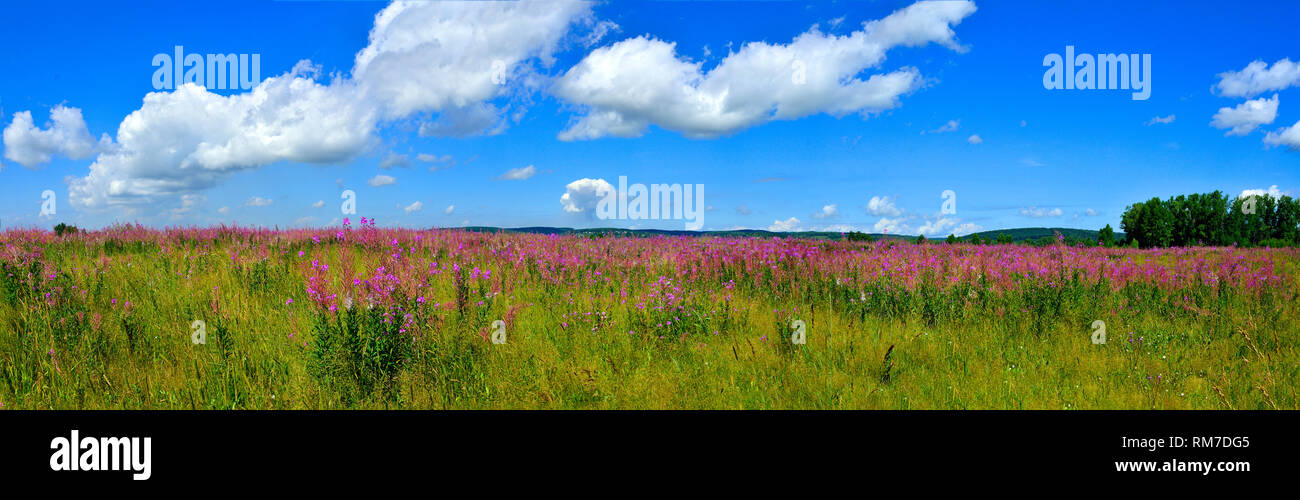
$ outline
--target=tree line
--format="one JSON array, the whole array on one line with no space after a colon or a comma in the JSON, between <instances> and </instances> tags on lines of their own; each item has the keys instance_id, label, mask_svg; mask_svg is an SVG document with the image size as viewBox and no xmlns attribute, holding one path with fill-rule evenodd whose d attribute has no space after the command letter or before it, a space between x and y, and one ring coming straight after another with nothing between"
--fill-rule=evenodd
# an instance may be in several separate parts
<instances>
[{"instance_id":1,"label":"tree line","mask_svg":"<svg viewBox=\"0 0 1300 500\"><path fill-rule=\"evenodd\" d=\"M1121 227L1127 235L1126 244L1143 248L1183 246L1295 246L1300 242L1300 202L1286 195L1275 197L1267 194L1242 196L1232 199L1218 190L1210 193L1181 195L1163 200L1157 197L1128 206L1121 217Z\"/></svg>"}]
</instances>

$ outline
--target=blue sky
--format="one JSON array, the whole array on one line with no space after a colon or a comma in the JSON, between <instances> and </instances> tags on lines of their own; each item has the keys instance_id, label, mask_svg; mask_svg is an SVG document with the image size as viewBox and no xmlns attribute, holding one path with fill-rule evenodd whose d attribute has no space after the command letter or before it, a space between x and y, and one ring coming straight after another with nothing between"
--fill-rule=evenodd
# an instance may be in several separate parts
<instances>
[{"instance_id":1,"label":"blue sky","mask_svg":"<svg viewBox=\"0 0 1300 500\"><path fill-rule=\"evenodd\" d=\"M683 228L682 221L597 220L590 196L595 181L705 185L705 229L861 230L936 236L1025 226L1116 227L1125 205L1152 197L1221 190L1234 196L1255 188L1296 195L1300 139L1300 73L1293 31L1300 3L1089 2L1083 3L989 1L931 6L902 2L707 2L505 3L424 2L406 7L377 2L108 2L6 3L0 44L0 125L6 129L0 153L0 225L49 227L61 221L95 229L119 221L161 226L227 224L291 227L339 224L342 190L356 192L357 216L376 217L381 225L456 227L460 225ZM1077 53L1151 54L1151 98L1135 101L1126 90L1050 90L1043 87L1044 57L1071 45ZM260 69L265 99L241 90L154 90L152 59L181 45L187 54L260 54ZM791 84L788 55L803 64L816 91ZM914 78L901 86L853 87L877 74ZM943 190L956 192L956 213L940 214ZM56 193L56 214L40 215L46 189ZM508 60L508 75L488 86L497 60ZM363 71L358 54L369 47L374 58ZM306 59L318 72L290 72ZM591 117L618 116L623 129ZM376 15L386 10L393 23L378 25ZM16 118L30 111L31 127Z\"/></svg>"}]
</instances>

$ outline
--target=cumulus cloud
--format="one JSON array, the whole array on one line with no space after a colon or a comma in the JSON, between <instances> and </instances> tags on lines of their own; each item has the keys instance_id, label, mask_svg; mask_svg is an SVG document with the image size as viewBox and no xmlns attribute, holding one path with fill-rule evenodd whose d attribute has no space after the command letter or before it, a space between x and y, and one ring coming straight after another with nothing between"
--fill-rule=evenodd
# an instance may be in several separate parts
<instances>
[{"instance_id":1,"label":"cumulus cloud","mask_svg":"<svg viewBox=\"0 0 1300 500\"><path fill-rule=\"evenodd\" d=\"M1152 118L1145 123L1146 126L1150 126L1156 124L1167 124L1171 123L1175 121L1176 115L1172 114L1171 115L1164 117L1157 116Z\"/></svg>"},{"instance_id":2,"label":"cumulus cloud","mask_svg":"<svg viewBox=\"0 0 1300 500\"><path fill-rule=\"evenodd\" d=\"M874 224L873 228L874 232L881 233L886 233L901 234L911 232L911 227L905 222L910 218L899 217L893 218L883 217Z\"/></svg>"},{"instance_id":3,"label":"cumulus cloud","mask_svg":"<svg viewBox=\"0 0 1300 500\"><path fill-rule=\"evenodd\" d=\"M615 188L609 183L603 179L597 179L583 178L569 183L566 187L566 192L562 195L560 200L564 211L570 213L583 213L592 214L599 201L609 194L615 192Z\"/></svg>"},{"instance_id":4,"label":"cumulus cloud","mask_svg":"<svg viewBox=\"0 0 1300 500\"><path fill-rule=\"evenodd\" d=\"M895 206L894 199L891 197L873 196L869 201L866 210L870 215L896 217L902 214L902 211Z\"/></svg>"},{"instance_id":5,"label":"cumulus cloud","mask_svg":"<svg viewBox=\"0 0 1300 500\"><path fill-rule=\"evenodd\" d=\"M866 70L880 66L889 50L898 46L922 46L933 42L959 52L964 51L951 27L977 10L973 2L920 2L894 12L883 19L864 23L861 29L845 36L822 33L816 25L787 44L749 43L722 59L715 67L705 73L701 62L692 62L676 54L676 44L643 35L594 50L557 80L550 90L559 97L586 110L558 138L568 140L642 136L651 124L695 138L716 137L775 120L790 120L821 113L839 117L857 112L864 117L899 106L899 97L922 86L922 78L917 69L911 67L859 77Z\"/></svg>"},{"instance_id":6,"label":"cumulus cloud","mask_svg":"<svg viewBox=\"0 0 1300 500\"><path fill-rule=\"evenodd\" d=\"M391 176L381 174L373 177L367 182L369 186L375 187L379 187L383 186L392 185L396 183L396 179Z\"/></svg>"},{"instance_id":7,"label":"cumulus cloud","mask_svg":"<svg viewBox=\"0 0 1300 500\"><path fill-rule=\"evenodd\" d=\"M1263 98L1246 101L1233 108L1223 107L1214 115L1211 125L1216 128L1223 129L1231 129L1224 136L1240 136L1248 134L1261 125L1272 123L1276 117L1279 103L1279 96L1275 94L1270 98Z\"/></svg>"},{"instance_id":8,"label":"cumulus cloud","mask_svg":"<svg viewBox=\"0 0 1300 500\"><path fill-rule=\"evenodd\" d=\"M818 219L830 219L839 217L838 209L836 204L829 204L822 207L822 210L813 214L812 217Z\"/></svg>"},{"instance_id":9,"label":"cumulus cloud","mask_svg":"<svg viewBox=\"0 0 1300 500\"><path fill-rule=\"evenodd\" d=\"M967 140L968 143L974 145L982 144L983 142L982 138L978 134L974 134L969 136Z\"/></svg>"},{"instance_id":10,"label":"cumulus cloud","mask_svg":"<svg viewBox=\"0 0 1300 500\"><path fill-rule=\"evenodd\" d=\"M311 205L312 208L319 208L323 207L326 203L322 200L319 200Z\"/></svg>"},{"instance_id":11,"label":"cumulus cloud","mask_svg":"<svg viewBox=\"0 0 1300 500\"><path fill-rule=\"evenodd\" d=\"M12 122L3 130L4 157L27 167L34 167L49 162L56 156L63 156L73 159L79 159L88 157L100 149L111 148L111 140L106 135L101 138L98 145L88 130L80 109L59 105L51 108L49 124L43 129L36 127L30 111L21 111L14 114Z\"/></svg>"},{"instance_id":12,"label":"cumulus cloud","mask_svg":"<svg viewBox=\"0 0 1300 500\"><path fill-rule=\"evenodd\" d=\"M183 84L174 91L146 94L142 106L122 120L111 151L100 153L85 177L70 180L69 197L75 206L92 209L176 202L182 194L211 187L235 172L282 161L321 164L349 161L373 144L377 127L394 120L438 116L428 133L461 133L468 129L462 124L481 125L483 110L505 113L512 104L498 106L490 102L537 89L535 64L550 65L563 38L574 25L593 25L589 3L578 0L548 1L525 0L517 2L393 2L376 15L367 46L357 53L351 73L334 75L328 83L317 82L320 68L301 60L290 72L264 80L248 92L226 96L211 93L194 84Z\"/></svg>"},{"instance_id":13,"label":"cumulus cloud","mask_svg":"<svg viewBox=\"0 0 1300 500\"><path fill-rule=\"evenodd\" d=\"M262 207L269 206L273 204L273 200L256 196L253 196L247 200L244 204L244 206L251 207Z\"/></svg>"},{"instance_id":14,"label":"cumulus cloud","mask_svg":"<svg viewBox=\"0 0 1300 500\"><path fill-rule=\"evenodd\" d=\"M1273 185L1266 189L1248 189L1244 190L1240 193L1239 198L1242 198L1250 196L1262 196L1267 195L1274 198L1280 198L1284 193L1279 189L1277 185Z\"/></svg>"},{"instance_id":15,"label":"cumulus cloud","mask_svg":"<svg viewBox=\"0 0 1300 500\"><path fill-rule=\"evenodd\" d=\"M1063 215L1063 210L1059 208L1053 208L1027 207L1019 210L1020 215L1034 218L1055 217L1059 217Z\"/></svg>"},{"instance_id":16,"label":"cumulus cloud","mask_svg":"<svg viewBox=\"0 0 1300 500\"><path fill-rule=\"evenodd\" d=\"M416 201L411 204L403 208L403 211L408 214L422 210L423 206L422 202Z\"/></svg>"},{"instance_id":17,"label":"cumulus cloud","mask_svg":"<svg viewBox=\"0 0 1300 500\"><path fill-rule=\"evenodd\" d=\"M1090 216L1096 216L1099 214L1095 209L1089 208L1084 211L1085 215Z\"/></svg>"},{"instance_id":18,"label":"cumulus cloud","mask_svg":"<svg viewBox=\"0 0 1300 500\"><path fill-rule=\"evenodd\" d=\"M449 205L444 211L445 216L446 215L450 215L454 213L455 209L454 205Z\"/></svg>"},{"instance_id":19,"label":"cumulus cloud","mask_svg":"<svg viewBox=\"0 0 1300 500\"><path fill-rule=\"evenodd\" d=\"M1270 132L1264 137L1264 142L1271 146L1284 146L1294 151L1300 150L1300 121L1297 122L1291 126L1275 132Z\"/></svg>"},{"instance_id":20,"label":"cumulus cloud","mask_svg":"<svg viewBox=\"0 0 1300 500\"><path fill-rule=\"evenodd\" d=\"M791 217L785 221L775 220L772 225L768 229L769 231L778 232L789 232L798 230L800 222L796 217Z\"/></svg>"},{"instance_id":21,"label":"cumulus cloud","mask_svg":"<svg viewBox=\"0 0 1300 500\"><path fill-rule=\"evenodd\" d=\"M1231 71L1219 74L1220 81L1214 86L1219 95L1227 97L1252 97L1266 92L1277 91L1293 86L1300 85L1300 63L1295 63L1285 58L1275 62L1271 67L1261 60L1253 61L1240 71Z\"/></svg>"},{"instance_id":22,"label":"cumulus cloud","mask_svg":"<svg viewBox=\"0 0 1300 500\"><path fill-rule=\"evenodd\" d=\"M530 165L525 167L519 168L511 169L498 177L498 180L525 180L532 177L536 174L536 166Z\"/></svg>"}]
</instances>

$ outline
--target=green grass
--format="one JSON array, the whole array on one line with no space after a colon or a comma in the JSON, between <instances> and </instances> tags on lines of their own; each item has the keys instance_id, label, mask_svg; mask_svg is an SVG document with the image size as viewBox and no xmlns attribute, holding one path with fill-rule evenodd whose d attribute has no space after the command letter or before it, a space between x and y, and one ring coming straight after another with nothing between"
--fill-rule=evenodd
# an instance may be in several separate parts
<instances>
[{"instance_id":1,"label":"green grass","mask_svg":"<svg viewBox=\"0 0 1300 500\"><path fill-rule=\"evenodd\" d=\"M443 307L415 308L415 298L402 296L403 311L360 304L332 315L315 308L305 287L312 257L338 268L375 269L385 252L329 244L300 259L298 243L282 242L261 247L223 241L164 247L157 244L76 241L50 244L42 258L26 269L9 263L0 274L0 401L6 409L230 409L375 408L731 409L752 408L877 409L1297 409L1300 371L1295 290L1264 290L1259 296L1212 289L1165 291L1140 283L1116 291L1075 280L1053 289L1026 287L1000 296L972 288L896 290L882 284L867 302L812 276L797 287L769 289L742 275L729 301L702 292L684 299L696 312L671 327L655 326L671 318L621 304L620 284L574 280L559 288L532 269L500 279L500 292L445 280L432 280L424 294L442 299ZM807 323L807 345L791 345L786 324L795 317ZM505 317L509 323L505 345L488 342L491 321ZM1092 345L1089 324L1097 318L1107 322L1108 343ZM206 345L191 343L194 320L206 322ZM445 259L445 250L425 248L407 258ZM1185 294L1197 294L1195 311L1174 305ZM69 298L47 303L41 293L57 287ZM646 293L645 284L631 283L631 295ZM1286 254L1286 271L1296 271L1294 255ZM231 258L237 248L248 260ZM481 266L492 259L478 252Z\"/></svg>"}]
</instances>

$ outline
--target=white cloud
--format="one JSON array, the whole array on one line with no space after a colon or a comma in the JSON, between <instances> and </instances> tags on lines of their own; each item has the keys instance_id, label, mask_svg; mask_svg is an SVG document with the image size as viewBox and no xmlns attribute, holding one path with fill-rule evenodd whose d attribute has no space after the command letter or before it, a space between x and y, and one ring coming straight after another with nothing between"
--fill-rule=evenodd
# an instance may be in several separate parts
<instances>
[{"instance_id":1,"label":"white cloud","mask_svg":"<svg viewBox=\"0 0 1300 500\"><path fill-rule=\"evenodd\" d=\"M873 226L874 232L879 233L905 234L911 232L911 227L905 223L909 218L902 217L892 218L882 217Z\"/></svg>"},{"instance_id":2,"label":"white cloud","mask_svg":"<svg viewBox=\"0 0 1300 500\"><path fill-rule=\"evenodd\" d=\"M916 229L916 233L929 237L945 236L951 234L957 236L961 236L984 229L977 224L968 222L964 223L958 218L948 218L940 215L930 219Z\"/></svg>"},{"instance_id":3,"label":"white cloud","mask_svg":"<svg viewBox=\"0 0 1300 500\"><path fill-rule=\"evenodd\" d=\"M379 187L383 186L392 185L396 183L396 178L391 176L385 175L380 174L373 177L367 182L370 186L375 187Z\"/></svg>"},{"instance_id":4,"label":"white cloud","mask_svg":"<svg viewBox=\"0 0 1300 500\"><path fill-rule=\"evenodd\" d=\"M535 175L536 173L536 169L532 164L525 167L512 169L499 176L497 180L525 180Z\"/></svg>"},{"instance_id":5,"label":"white cloud","mask_svg":"<svg viewBox=\"0 0 1300 500\"><path fill-rule=\"evenodd\" d=\"M403 211L408 214L422 210L423 206L422 202L416 201L411 204L403 208Z\"/></svg>"},{"instance_id":6,"label":"white cloud","mask_svg":"<svg viewBox=\"0 0 1300 500\"><path fill-rule=\"evenodd\" d=\"M253 196L247 200L244 204L244 206L251 207L262 207L269 206L273 204L273 200L256 196Z\"/></svg>"},{"instance_id":7,"label":"white cloud","mask_svg":"<svg viewBox=\"0 0 1300 500\"><path fill-rule=\"evenodd\" d=\"M408 155L403 155L391 152L385 156L377 166L381 169L389 169L393 167L406 167L410 165L410 159Z\"/></svg>"},{"instance_id":8,"label":"white cloud","mask_svg":"<svg viewBox=\"0 0 1300 500\"><path fill-rule=\"evenodd\" d=\"M1095 209L1089 208L1085 210L1085 215L1090 216L1096 216L1099 214Z\"/></svg>"},{"instance_id":9,"label":"white cloud","mask_svg":"<svg viewBox=\"0 0 1300 500\"><path fill-rule=\"evenodd\" d=\"M421 153L416 156L417 160L422 162L435 163L443 163L452 161L452 156L448 154L440 157L436 155L432 154L425 153Z\"/></svg>"},{"instance_id":10,"label":"white cloud","mask_svg":"<svg viewBox=\"0 0 1300 500\"><path fill-rule=\"evenodd\" d=\"M455 209L454 205L449 205L444 211L444 215L449 215L453 214Z\"/></svg>"},{"instance_id":11,"label":"white cloud","mask_svg":"<svg viewBox=\"0 0 1300 500\"><path fill-rule=\"evenodd\" d=\"M36 127L30 111L21 111L14 114L12 122L3 130L3 140L5 147L4 157L28 167L34 167L52 160L54 156L59 155L74 159L87 158L98 150L111 147L111 141L106 134L97 145L89 132L80 109L59 105L52 108L50 112L50 122L44 130Z\"/></svg>"},{"instance_id":12,"label":"white cloud","mask_svg":"<svg viewBox=\"0 0 1300 500\"><path fill-rule=\"evenodd\" d=\"M902 214L902 211L895 206L893 197L873 196L869 201L866 209L868 213L872 215L896 217Z\"/></svg>"},{"instance_id":13,"label":"white cloud","mask_svg":"<svg viewBox=\"0 0 1300 500\"><path fill-rule=\"evenodd\" d=\"M953 2L919 2L879 20L863 24L862 29L845 36L822 33L816 26L783 45L764 42L749 42L705 73L701 64L677 56L675 44L641 35L594 51L560 77L551 88L555 95L587 110L558 137L563 140L594 139L607 136L633 137L642 135L652 124L690 137L705 138L727 134L775 120L790 120L821 113L839 117L854 113L868 115L897 107L899 97L922 86L922 78L917 69L909 67L859 78L863 71L880 66L891 47L937 44L962 52L951 27L977 10L972 1Z\"/></svg>"},{"instance_id":14,"label":"white cloud","mask_svg":"<svg viewBox=\"0 0 1300 500\"><path fill-rule=\"evenodd\" d=\"M593 213L596 206L600 199L615 191L614 187L603 179L597 179L583 178L569 183L566 187L566 192L562 195L560 200L564 211L571 213Z\"/></svg>"},{"instance_id":15,"label":"white cloud","mask_svg":"<svg viewBox=\"0 0 1300 500\"><path fill-rule=\"evenodd\" d=\"M222 206L216 211L220 214L225 214L229 212L229 207L227 206Z\"/></svg>"},{"instance_id":16,"label":"white cloud","mask_svg":"<svg viewBox=\"0 0 1300 500\"><path fill-rule=\"evenodd\" d=\"M967 140L968 143L974 145L982 144L983 142L982 138L978 134L974 134L969 136Z\"/></svg>"},{"instance_id":17,"label":"white cloud","mask_svg":"<svg viewBox=\"0 0 1300 500\"><path fill-rule=\"evenodd\" d=\"M1171 123L1175 121L1176 115L1172 114L1165 117L1156 116L1145 122L1145 125L1150 126L1154 124L1167 124Z\"/></svg>"},{"instance_id":18,"label":"white cloud","mask_svg":"<svg viewBox=\"0 0 1300 500\"><path fill-rule=\"evenodd\" d=\"M1275 132L1270 132L1264 137L1264 142L1271 146L1285 146L1292 150L1300 150L1300 121L1297 122L1291 126Z\"/></svg>"},{"instance_id":19,"label":"white cloud","mask_svg":"<svg viewBox=\"0 0 1300 500\"><path fill-rule=\"evenodd\" d=\"M1214 115L1211 125L1216 128L1223 129L1230 129L1225 136L1240 136L1248 134L1260 125L1272 123L1276 116L1279 103L1279 96L1275 94L1270 98L1261 98L1244 102L1233 108L1223 107Z\"/></svg>"},{"instance_id":20,"label":"white cloud","mask_svg":"<svg viewBox=\"0 0 1300 500\"><path fill-rule=\"evenodd\" d=\"M312 208L319 208L323 207L326 203L322 200L319 200L311 205Z\"/></svg>"},{"instance_id":21,"label":"white cloud","mask_svg":"<svg viewBox=\"0 0 1300 500\"><path fill-rule=\"evenodd\" d=\"M1214 87L1220 95L1228 97L1251 97L1265 92L1278 91L1293 86L1300 85L1300 63L1295 63L1285 58L1275 62L1271 67L1261 60L1253 61L1240 71L1231 71L1219 74L1220 81Z\"/></svg>"},{"instance_id":22,"label":"white cloud","mask_svg":"<svg viewBox=\"0 0 1300 500\"><path fill-rule=\"evenodd\" d=\"M1020 215L1034 218L1053 217L1059 217L1063 215L1063 210L1059 208L1051 208L1027 207L1019 210Z\"/></svg>"},{"instance_id":23,"label":"white cloud","mask_svg":"<svg viewBox=\"0 0 1300 500\"><path fill-rule=\"evenodd\" d=\"M1240 193L1239 198L1242 198L1250 196L1262 196L1267 195L1274 198L1279 198L1286 193L1282 192L1277 185L1273 185L1266 189L1248 189L1244 190Z\"/></svg>"},{"instance_id":24,"label":"white cloud","mask_svg":"<svg viewBox=\"0 0 1300 500\"><path fill-rule=\"evenodd\" d=\"M785 221L775 220L771 226L769 226L768 230L774 232L789 232L798 230L800 222L796 217L791 217Z\"/></svg>"},{"instance_id":25,"label":"white cloud","mask_svg":"<svg viewBox=\"0 0 1300 500\"><path fill-rule=\"evenodd\" d=\"M958 130L960 126L959 121L955 120L949 120L946 124L936 129L927 132L932 133L944 133ZM927 133L924 130L922 133L923 134Z\"/></svg>"},{"instance_id":26,"label":"white cloud","mask_svg":"<svg viewBox=\"0 0 1300 500\"><path fill-rule=\"evenodd\" d=\"M839 215L836 203L823 206L821 211L813 214L812 217L818 219L824 219L839 218Z\"/></svg>"},{"instance_id":27,"label":"white cloud","mask_svg":"<svg viewBox=\"0 0 1300 500\"><path fill-rule=\"evenodd\" d=\"M747 216L752 214L752 210L748 208L744 203L736 207L736 212L740 215Z\"/></svg>"},{"instance_id":28,"label":"white cloud","mask_svg":"<svg viewBox=\"0 0 1300 500\"><path fill-rule=\"evenodd\" d=\"M183 194L212 187L233 173L283 161L318 164L343 162L355 157L374 144L376 128L392 120L436 115L440 126L456 132L461 115L485 109L506 112L487 101L533 92L540 87L534 61L549 66L560 43L573 25L593 25L590 3L577 0L520 2L393 2L376 15L367 46L357 53L351 73L334 75L329 83L316 82L320 69L302 60L290 72L264 80L248 92L227 96L211 93L194 84L183 84L174 91L146 94L142 107L128 115L119 126L113 150L99 154L85 177L70 181L69 197L74 206L95 209L175 202Z\"/></svg>"}]
</instances>

